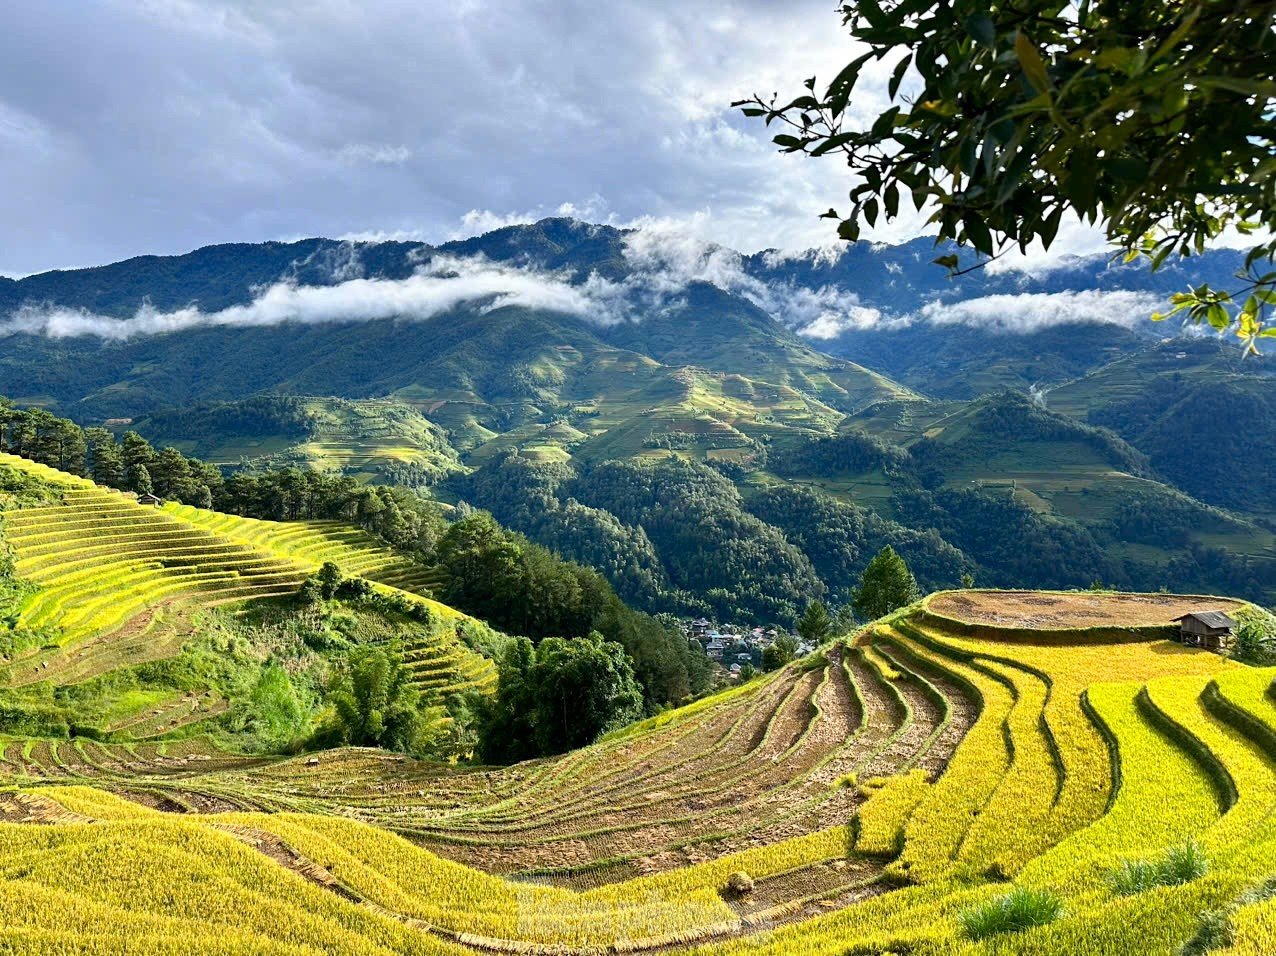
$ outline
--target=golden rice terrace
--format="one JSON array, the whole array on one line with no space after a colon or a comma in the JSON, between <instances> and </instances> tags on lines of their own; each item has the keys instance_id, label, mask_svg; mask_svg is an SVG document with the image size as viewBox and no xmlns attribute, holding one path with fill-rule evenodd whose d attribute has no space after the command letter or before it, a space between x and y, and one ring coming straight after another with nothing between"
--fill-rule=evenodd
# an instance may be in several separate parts
<instances>
[{"instance_id":1,"label":"golden rice terrace","mask_svg":"<svg viewBox=\"0 0 1276 956\"><path fill-rule=\"evenodd\" d=\"M10 952L357 954L428 953L1176 953L1191 942L1228 954L1272 954L1276 931L1276 669L1255 669L1177 642L1173 619L1194 610L1240 611L1242 603L1214 597L968 591L939 594L767 676L624 729L579 752L499 769L433 764L362 748L280 758L226 754L198 735L179 740L141 731L136 740L11 737L0 752L0 948ZM169 602L235 601L288 592L323 559L387 586L426 592L429 582L352 530L333 525L280 526L180 508L146 510L120 496L67 480L60 501L8 514L4 531L19 568L42 587L22 609L28 621L60 625L59 640L6 662L7 681L17 687L59 672L68 684L129 655L160 655L138 622ZM491 663L456 644L421 651L450 683L489 682ZM137 715L143 730L200 720L219 703L193 694Z\"/></svg>"}]
</instances>

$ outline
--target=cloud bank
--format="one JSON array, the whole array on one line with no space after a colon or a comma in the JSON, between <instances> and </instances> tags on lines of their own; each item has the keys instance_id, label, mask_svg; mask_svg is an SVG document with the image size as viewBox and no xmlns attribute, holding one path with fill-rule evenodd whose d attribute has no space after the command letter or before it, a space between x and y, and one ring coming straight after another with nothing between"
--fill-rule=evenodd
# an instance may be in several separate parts
<instances>
[{"instance_id":1,"label":"cloud bank","mask_svg":"<svg viewBox=\"0 0 1276 956\"><path fill-rule=\"evenodd\" d=\"M208 313L193 307L164 312L145 305L129 318L115 318L63 307L26 305L0 326L0 333L24 333L59 338L90 336L116 342L149 335L185 331L202 327L253 328L292 322L308 325L388 319L427 320L467 304L489 311L506 306L548 310L607 322L610 315L586 289L571 285L565 277L495 264L482 259L436 258L407 279L396 280L353 278L328 286L301 285L283 280L258 291L251 303Z\"/></svg>"},{"instance_id":2,"label":"cloud bank","mask_svg":"<svg viewBox=\"0 0 1276 956\"><path fill-rule=\"evenodd\" d=\"M603 326L685 310L686 291L694 283L707 283L745 299L801 335L819 344L853 332L896 330L921 323L936 326L963 326L1010 334L1023 334L1061 325L1103 323L1137 327L1163 303L1160 296L1145 292L1095 290L991 295L955 301L932 301L911 312L890 313L862 302L857 292L837 285L803 286L791 281L769 282L749 274L740 253L699 239L674 224L651 222L625 236L624 257L629 270L620 281L493 262L482 257L433 256L406 279L365 278L359 245L348 242L296 263L278 282L256 289L250 303L207 313L194 306L165 312L146 304L127 319L54 305L27 304L0 323L0 334L23 333L58 338L90 336L112 342L206 327L255 328L291 322L305 325L394 319L425 322L463 306L487 312L510 305L570 315ZM332 284L307 286L296 277L312 270L327 276Z\"/></svg>"},{"instance_id":3,"label":"cloud bank","mask_svg":"<svg viewBox=\"0 0 1276 956\"><path fill-rule=\"evenodd\" d=\"M937 326L960 325L1006 333L1030 333L1057 326L1075 324L1111 324L1131 328L1146 325L1151 314L1164 306L1165 298L1153 293L1138 291L1081 290L1051 293L1032 293L993 295L946 303L930 302L919 310L917 319Z\"/></svg>"}]
</instances>

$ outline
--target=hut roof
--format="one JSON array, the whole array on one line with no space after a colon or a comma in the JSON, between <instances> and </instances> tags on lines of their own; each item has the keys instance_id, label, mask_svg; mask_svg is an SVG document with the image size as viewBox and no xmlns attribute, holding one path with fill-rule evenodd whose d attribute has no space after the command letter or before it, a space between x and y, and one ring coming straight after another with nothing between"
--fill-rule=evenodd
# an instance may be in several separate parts
<instances>
[{"instance_id":1,"label":"hut roof","mask_svg":"<svg viewBox=\"0 0 1276 956\"><path fill-rule=\"evenodd\" d=\"M1210 628L1217 629L1231 629L1236 627L1237 622L1223 611L1199 611L1186 614L1174 619L1178 623L1190 617Z\"/></svg>"}]
</instances>

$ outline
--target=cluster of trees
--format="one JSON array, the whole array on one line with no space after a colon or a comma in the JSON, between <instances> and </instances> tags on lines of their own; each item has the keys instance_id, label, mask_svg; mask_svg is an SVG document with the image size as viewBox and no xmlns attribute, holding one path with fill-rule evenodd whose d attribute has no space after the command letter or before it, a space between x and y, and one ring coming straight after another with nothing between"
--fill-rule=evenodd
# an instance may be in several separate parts
<instances>
[{"instance_id":1,"label":"cluster of trees","mask_svg":"<svg viewBox=\"0 0 1276 956\"><path fill-rule=\"evenodd\" d=\"M83 430L73 422L57 417L41 408L21 409L0 396L0 451L26 457L72 473L83 474L87 445Z\"/></svg>"},{"instance_id":2,"label":"cluster of trees","mask_svg":"<svg viewBox=\"0 0 1276 956\"><path fill-rule=\"evenodd\" d=\"M510 454L463 479L452 479L455 490L542 544L604 572L625 599L653 611L791 623L810 600L822 597L826 589L806 556L779 531L751 514L735 485L715 469L676 458L644 463L610 461L579 472L566 465L544 465Z\"/></svg>"},{"instance_id":3,"label":"cluster of trees","mask_svg":"<svg viewBox=\"0 0 1276 956\"><path fill-rule=\"evenodd\" d=\"M899 519L914 527L930 527L966 554L979 555L979 566L1004 586L1085 587L1097 577L1109 582L1128 579L1123 563L1109 554L1086 528L1036 512L1007 493L995 494L975 489L942 489L934 491L898 491L891 502Z\"/></svg>"},{"instance_id":4,"label":"cluster of trees","mask_svg":"<svg viewBox=\"0 0 1276 956\"><path fill-rule=\"evenodd\" d=\"M607 731L636 719L643 713L643 693L623 648L595 632L575 640L548 638L535 644L525 638L515 641L499 663L497 695L481 718L479 754L487 762L508 762L575 749L589 744Z\"/></svg>"},{"instance_id":5,"label":"cluster of trees","mask_svg":"<svg viewBox=\"0 0 1276 956\"><path fill-rule=\"evenodd\" d=\"M623 647L631 659L649 709L684 699L709 687L712 671L704 655L693 651L677 632L650 615L627 608L601 573L573 562L564 561L545 548L503 528L488 514L479 511L452 524L442 535L432 556L447 573L448 581L442 599L509 632L539 640L548 637L583 638L594 632Z\"/></svg>"},{"instance_id":6,"label":"cluster of trees","mask_svg":"<svg viewBox=\"0 0 1276 956\"><path fill-rule=\"evenodd\" d=\"M427 750L431 718L441 716L443 708L426 708L411 681L411 675L395 651L376 646L364 646L351 651L334 672L324 701L328 709L325 722L316 735L316 743L325 746L342 745L380 747L401 752L419 754Z\"/></svg>"},{"instance_id":7,"label":"cluster of trees","mask_svg":"<svg viewBox=\"0 0 1276 956\"><path fill-rule=\"evenodd\" d=\"M862 474L879 469L889 474L913 472L914 467L907 450L867 434L851 431L832 436L811 438L782 454L773 454L770 459L771 469L782 476L836 476L846 474Z\"/></svg>"},{"instance_id":8,"label":"cluster of trees","mask_svg":"<svg viewBox=\"0 0 1276 956\"><path fill-rule=\"evenodd\" d=\"M915 469L927 487L934 487L942 482L944 472L955 469L975 458L985 458L999 450L1014 451L1029 442L1081 444L1091 449L1114 469L1145 477L1150 475L1150 467L1146 457L1108 429L1082 423L1043 408L1023 394L1005 391L987 397L977 402L967 423L965 438L957 441L946 440L943 435L918 441L908 451Z\"/></svg>"},{"instance_id":9,"label":"cluster of trees","mask_svg":"<svg viewBox=\"0 0 1276 956\"><path fill-rule=\"evenodd\" d=\"M1276 445L1276 399L1264 379L1243 380L1237 377L1211 376L1208 381L1193 380L1191 376L1177 373L1157 378L1141 391L1138 402L1118 401L1090 413L1092 422L1112 429L1147 453L1157 472L1194 497L1222 507L1244 507L1235 490L1237 475L1242 475L1253 488L1269 488L1276 484L1276 457L1270 452ZM1239 408L1245 409L1243 426L1219 428L1219 423L1229 421Z\"/></svg>"},{"instance_id":10,"label":"cluster of trees","mask_svg":"<svg viewBox=\"0 0 1276 956\"><path fill-rule=\"evenodd\" d=\"M752 495L746 504L751 513L779 530L808 557L827 587L830 604L849 602L856 582L871 557L889 544L906 558L927 591L956 585L962 573L974 570L974 560L932 529L918 530L854 505L805 487L786 485L769 488Z\"/></svg>"},{"instance_id":11,"label":"cluster of trees","mask_svg":"<svg viewBox=\"0 0 1276 956\"><path fill-rule=\"evenodd\" d=\"M148 433L161 436L177 435L190 440L286 436L300 440L309 435L317 423L317 416L307 408L303 401L293 396L271 395L258 395L231 402L219 402L161 410L148 415L144 423Z\"/></svg>"}]
</instances>

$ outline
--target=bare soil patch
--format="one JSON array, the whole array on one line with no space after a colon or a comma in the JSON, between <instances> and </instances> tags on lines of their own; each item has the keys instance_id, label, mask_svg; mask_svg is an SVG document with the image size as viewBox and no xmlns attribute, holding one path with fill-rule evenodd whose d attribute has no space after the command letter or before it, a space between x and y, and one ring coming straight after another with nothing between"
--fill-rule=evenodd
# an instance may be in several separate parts
<instances>
[{"instance_id":1,"label":"bare soil patch","mask_svg":"<svg viewBox=\"0 0 1276 956\"><path fill-rule=\"evenodd\" d=\"M1176 617L1195 611L1220 610L1231 612L1241 607L1243 603L1231 599L1164 594L1111 594L1086 592L1060 593L1004 591L966 591L940 595L929 601L928 608L935 613L970 624L995 627L1052 630L1080 628L1131 628L1169 625Z\"/></svg>"}]
</instances>

